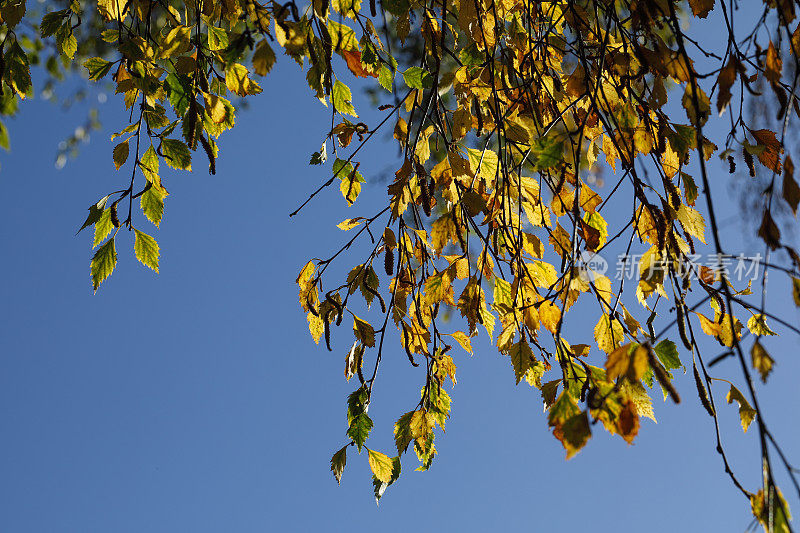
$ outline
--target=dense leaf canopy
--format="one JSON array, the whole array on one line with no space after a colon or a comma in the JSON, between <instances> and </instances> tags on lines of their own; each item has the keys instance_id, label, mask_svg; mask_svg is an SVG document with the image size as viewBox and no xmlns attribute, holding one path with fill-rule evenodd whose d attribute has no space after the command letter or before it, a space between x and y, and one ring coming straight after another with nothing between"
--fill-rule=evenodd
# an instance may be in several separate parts
<instances>
[{"instance_id":1,"label":"dense leaf canopy","mask_svg":"<svg viewBox=\"0 0 800 533\"><path fill-rule=\"evenodd\" d=\"M633 443L644 417L655 419L651 395L679 403L676 375L691 372L698 402L709 414L724 469L767 531L791 531L788 503L776 485L777 468L785 471L800 496L790 459L769 431L756 394L757 379L766 383L776 362L768 351L768 336L800 333L797 327L769 311L765 278L733 279L728 243L722 241L711 173L723 161L733 175L738 164L760 186L752 201L764 255L759 265L781 276L779 292L800 307L800 257L781 232L782 217L794 220L800 196L788 147L790 122L800 117L796 91L800 64L800 20L792 0L764 0L757 19L737 17L735 2L726 0L430 0L369 0L313 0L311 5L253 0L126 0L70 1L38 13L24 0L1 0L0 113L11 116L33 91L31 66L44 66L48 91L71 70L112 87L130 116L108 147L119 174L119 190L99 191L80 230L94 228L91 281L95 291L114 273L119 248L131 249L141 263L158 273L160 249L151 233L162 223L169 185L162 178L165 169L216 171L219 135L234 127L241 100L259 94L279 54L287 55L303 70L312 95L330 110L331 126L309 164L324 167L327 177L292 215L313 207L318 194L336 195L362 213L337 223L345 239L328 259L312 259L298 272L299 300L314 341L331 347L332 335L349 336L343 376L357 385L346 401L346 442L331 458L332 475L340 482L349 452L367 456L377 500L398 479L411 447L423 471L431 467L450 412L457 365L477 335L487 335L510 362L514 381L540 389L551 430L570 458L586 446L593 432L603 430ZM369 414L383 357L391 352L419 368L420 390L394 424L395 449L386 453L367 447L374 423ZM762 486L743 487L723 448L717 415L737 407L743 429L758 435ZM360 205L361 189L374 173L358 160L371 144L392 139L402 154L382 205ZM374 125L360 122L355 92L366 86L384 117ZM614 253L633 258L633 276L611 279L602 263ZM717 17L721 33L701 39L689 30L706 17ZM581 328L564 326L568 313L579 307L596 318ZM725 137L709 138L712 110L730 124ZM0 145L9 147L8 129L0 122ZM716 258L716 264L697 261L702 253ZM723 348L708 354L709 340Z\"/></svg>"}]
</instances>

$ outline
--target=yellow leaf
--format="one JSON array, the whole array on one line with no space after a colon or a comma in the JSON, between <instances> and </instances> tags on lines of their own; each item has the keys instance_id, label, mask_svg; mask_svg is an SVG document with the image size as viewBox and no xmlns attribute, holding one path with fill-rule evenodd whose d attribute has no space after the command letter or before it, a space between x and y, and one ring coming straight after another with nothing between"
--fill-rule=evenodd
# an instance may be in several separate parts
<instances>
[{"instance_id":1,"label":"yellow leaf","mask_svg":"<svg viewBox=\"0 0 800 533\"><path fill-rule=\"evenodd\" d=\"M126 17L129 4L128 2L121 0L98 0L97 4L98 10L103 17L107 20L124 21Z\"/></svg>"},{"instance_id":2,"label":"yellow leaf","mask_svg":"<svg viewBox=\"0 0 800 533\"><path fill-rule=\"evenodd\" d=\"M794 302L797 307L800 307L800 279L792 277L792 294Z\"/></svg>"},{"instance_id":3,"label":"yellow leaf","mask_svg":"<svg viewBox=\"0 0 800 533\"><path fill-rule=\"evenodd\" d=\"M695 92L691 83L687 85L682 101L683 106L690 121L696 126L698 125L703 126L707 121L710 115L710 99L702 89L698 85ZM697 101L697 107L695 107L695 98Z\"/></svg>"},{"instance_id":4,"label":"yellow leaf","mask_svg":"<svg viewBox=\"0 0 800 533\"><path fill-rule=\"evenodd\" d=\"M734 344L734 333L737 339L741 338L741 331L743 327L742 323L737 318L733 317L733 330L731 327L731 316L727 314L724 314L721 320L720 325L721 330L719 334L718 338L725 346L732 347Z\"/></svg>"},{"instance_id":5,"label":"yellow leaf","mask_svg":"<svg viewBox=\"0 0 800 533\"><path fill-rule=\"evenodd\" d=\"M727 403L730 404L735 400L739 405L739 413L740 419L744 432L746 432L756 416L756 411L752 408L747 400L739 390L732 384L730 389L726 396Z\"/></svg>"},{"instance_id":6,"label":"yellow leaf","mask_svg":"<svg viewBox=\"0 0 800 533\"><path fill-rule=\"evenodd\" d=\"M468 149L468 154L470 170L479 178L485 179L488 183L493 183L497 172L499 162L497 154L493 151L488 149L484 150Z\"/></svg>"},{"instance_id":7,"label":"yellow leaf","mask_svg":"<svg viewBox=\"0 0 800 533\"><path fill-rule=\"evenodd\" d=\"M342 230L347 231L360 225L364 220L362 217L355 217L357 218L346 219L337 225L338 228Z\"/></svg>"},{"instance_id":8,"label":"yellow leaf","mask_svg":"<svg viewBox=\"0 0 800 533\"><path fill-rule=\"evenodd\" d=\"M662 154L661 159L663 169L667 178L673 178L678 172L681 165L678 153L673 148L668 139L665 143L665 152Z\"/></svg>"},{"instance_id":9,"label":"yellow leaf","mask_svg":"<svg viewBox=\"0 0 800 533\"><path fill-rule=\"evenodd\" d=\"M698 312L694 313L699 317L701 325L702 331L707 335L716 337L720 334L721 330L720 324L717 324Z\"/></svg>"},{"instance_id":10,"label":"yellow leaf","mask_svg":"<svg viewBox=\"0 0 800 533\"><path fill-rule=\"evenodd\" d=\"M384 483L388 483L392 480L393 464L392 459L384 454L367 448L369 465L373 473L377 479Z\"/></svg>"},{"instance_id":11,"label":"yellow leaf","mask_svg":"<svg viewBox=\"0 0 800 533\"><path fill-rule=\"evenodd\" d=\"M450 305L455 305L453 289L449 273L449 268L428 277L425 282L425 305L430 306L440 302Z\"/></svg>"},{"instance_id":12,"label":"yellow leaf","mask_svg":"<svg viewBox=\"0 0 800 533\"><path fill-rule=\"evenodd\" d=\"M772 370L774 361L761 344L756 340L751 350L751 355L753 367L759 372L763 383L766 383L768 376Z\"/></svg>"},{"instance_id":13,"label":"yellow leaf","mask_svg":"<svg viewBox=\"0 0 800 533\"><path fill-rule=\"evenodd\" d=\"M765 76L771 83L779 83L782 75L782 61L773 43L770 41L766 55L765 70Z\"/></svg>"},{"instance_id":14,"label":"yellow leaf","mask_svg":"<svg viewBox=\"0 0 800 533\"><path fill-rule=\"evenodd\" d=\"M514 338L516 331L516 324L512 319L508 323L504 324L503 328L501 332L498 337L497 346L500 352L504 353L512 348L511 344Z\"/></svg>"},{"instance_id":15,"label":"yellow leaf","mask_svg":"<svg viewBox=\"0 0 800 533\"><path fill-rule=\"evenodd\" d=\"M609 355L605 365L607 376L610 380L615 380L620 377L624 377L632 383L639 383L648 367L648 349L642 346L636 346L635 348L630 344L626 344L612 351Z\"/></svg>"},{"instance_id":16,"label":"yellow leaf","mask_svg":"<svg viewBox=\"0 0 800 533\"><path fill-rule=\"evenodd\" d=\"M309 261L301 270L296 280L296 282L300 288L299 297L299 301L303 309L307 311L309 310L308 305L310 299L311 303L315 303L316 295L313 284L313 280L316 268L313 261Z\"/></svg>"},{"instance_id":17,"label":"yellow leaf","mask_svg":"<svg viewBox=\"0 0 800 533\"><path fill-rule=\"evenodd\" d=\"M706 242L704 234L705 227L705 223L701 214L696 210L683 204L678 209L677 217L683 227L689 234L698 238L705 244Z\"/></svg>"},{"instance_id":18,"label":"yellow leaf","mask_svg":"<svg viewBox=\"0 0 800 533\"><path fill-rule=\"evenodd\" d=\"M621 390L630 397L636 412L639 416L649 418L655 422L657 421L654 415L652 401L643 385L639 382L635 382L631 383L626 381L621 385Z\"/></svg>"},{"instance_id":19,"label":"yellow leaf","mask_svg":"<svg viewBox=\"0 0 800 533\"><path fill-rule=\"evenodd\" d=\"M555 334L557 330L558 324L561 317L561 309L548 300L543 300L538 308L539 314L539 318L543 326L552 333Z\"/></svg>"},{"instance_id":20,"label":"yellow leaf","mask_svg":"<svg viewBox=\"0 0 800 533\"><path fill-rule=\"evenodd\" d=\"M307 319L309 327L309 330L316 344L319 344L320 339L324 332L324 323L321 317L310 312L307 315Z\"/></svg>"},{"instance_id":21,"label":"yellow leaf","mask_svg":"<svg viewBox=\"0 0 800 533\"><path fill-rule=\"evenodd\" d=\"M747 325L748 329L754 334L760 336L772 335L776 335L776 333L770 329L766 322L766 317L762 314L755 314L748 320Z\"/></svg>"},{"instance_id":22,"label":"yellow leaf","mask_svg":"<svg viewBox=\"0 0 800 533\"><path fill-rule=\"evenodd\" d=\"M452 336L456 340L463 349L472 355L473 353L471 343L471 339L464 332L457 331L448 335Z\"/></svg>"},{"instance_id":23,"label":"yellow leaf","mask_svg":"<svg viewBox=\"0 0 800 533\"><path fill-rule=\"evenodd\" d=\"M776 486L775 490L777 497L770 490L770 497L765 496L765 492L762 488L755 494L750 495L752 513L764 528L764 530L770 533L790 533L792 530L789 524L792 518L790 513L788 504L780 491Z\"/></svg>"},{"instance_id":24,"label":"yellow leaf","mask_svg":"<svg viewBox=\"0 0 800 533\"><path fill-rule=\"evenodd\" d=\"M424 409L420 409L413 412L409 425L413 439L421 439L425 441L433 428L435 423L433 417L428 417L426 412Z\"/></svg>"},{"instance_id":25,"label":"yellow leaf","mask_svg":"<svg viewBox=\"0 0 800 533\"><path fill-rule=\"evenodd\" d=\"M358 339L366 346L371 347L375 347L375 333L373 327L367 322L354 315L354 333L357 339Z\"/></svg>"},{"instance_id":26,"label":"yellow leaf","mask_svg":"<svg viewBox=\"0 0 800 533\"><path fill-rule=\"evenodd\" d=\"M523 338L521 341L511 346L509 353L515 373L516 383L519 384L520 380L524 377L534 361L535 360L531 349L527 342ZM512 326L514 325L512 321Z\"/></svg>"},{"instance_id":27,"label":"yellow leaf","mask_svg":"<svg viewBox=\"0 0 800 533\"><path fill-rule=\"evenodd\" d=\"M434 131L434 126L430 126L421 133L415 148L415 154L419 160L420 163L425 163L429 159L431 154L429 140L430 137Z\"/></svg>"},{"instance_id":28,"label":"yellow leaf","mask_svg":"<svg viewBox=\"0 0 800 533\"><path fill-rule=\"evenodd\" d=\"M600 349L609 354L615 351L619 345L624 339L624 333L622 325L618 321L610 319L608 315L603 314L594 329L594 337Z\"/></svg>"}]
</instances>

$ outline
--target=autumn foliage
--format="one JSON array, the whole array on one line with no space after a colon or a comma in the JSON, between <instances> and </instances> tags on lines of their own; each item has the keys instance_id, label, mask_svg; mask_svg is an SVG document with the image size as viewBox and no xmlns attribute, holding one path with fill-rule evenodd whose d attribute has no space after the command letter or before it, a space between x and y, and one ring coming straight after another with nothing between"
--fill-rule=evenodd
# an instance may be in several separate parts
<instances>
[{"instance_id":1,"label":"autumn foliage","mask_svg":"<svg viewBox=\"0 0 800 533\"><path fill-rule=\"evenodd\" d=\"M305 73L313 105L327 105L333 122L311 164L326 167L327 177L292 216L312 207L318 194L337 194L359 214L338 223L344 241L328 258L308 261L297 277L299 300L315 342L333 349L332 337L347 338L343 376L357 387L347 399L345 444L331 458L331 471L340 482L349 455L366 453L378 500L401 475L401 463L431 467L452 406L458 366L473 352L472 339L486 334L509 361L514 381L540 389L549 425L569 459L587 445L593 432L604 430L631 444L653 413L653 395L675 403L689 400L706 410L719 438L718 411L736 405L744 432L754 425L761 451L762 487L743 487L718 440L724 470L768 531L790 531L788 504L775 484L775 468L795 474L757 404L756 377L766 383L775 363L767 348L773 328L795 335L799 329L768 310L763 280L739 283L723 269L697 264L697 253L728 258L714 207L714 176L722 168L755 176L770 184L759 198L758 229L768 269L778 274L785 293L800 307L800 257L780 232L779 209L796 214L800 195L787 145L787 124L800 116L796 93L800 62L800 25L793 1L765 0L759 21L740 19L729 1L715 0L572 0L545 2L526 0L369 0L313 0L311 5L252 0L192 1L104 0L72 3L33 18L38 34L25 30L26 0L2 0L1 59L4 115L33 91L29 68L43 38L65 66L79 58L88 79L110 83L132 118L114 135L111 150L121 186L92 204L82 228L95 230L91 274L95 291L115 270L121 228L133 229L133 251L141 263L158 272L160 247L149 232L160 225L168 196L163 167L189 171L201 165L216 173L217 138L235 125L238 99L257 96L279 54L289 56ZM420 393L394 423L395 450L381 452L367 447L374 424L368 413L382 358L397 356L418 368ZM361 205L358 197L374 171L359 162L363 147L390 139L403 153L382 205ZM350 85L375 84L383 119L375 125L361 122ZM638 252L635 279L618 279L590 266L592 258ZM88 24L107 49L91 58L75 33ZM569 311L580 308L595 318L582 332L564 325ZM711 139L706 131L713 114L729 119L729 135ZM716 17L721 33L702 38L690 29L706 17ZM749 100L770 101L777 118L746 115ZM393 55L402 46L412 49L413 65ZM335 263L350 273L340 279L328 269ZM724 355L708 354L709 339L722 348ZM729 357L724 378L716 364Z\"/></svg>"}]
</instances>

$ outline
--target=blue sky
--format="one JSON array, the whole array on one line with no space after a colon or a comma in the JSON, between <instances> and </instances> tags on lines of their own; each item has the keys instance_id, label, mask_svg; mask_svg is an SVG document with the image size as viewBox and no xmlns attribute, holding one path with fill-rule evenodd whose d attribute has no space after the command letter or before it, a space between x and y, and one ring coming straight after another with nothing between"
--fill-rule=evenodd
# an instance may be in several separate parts
<instances>
[{"instance_id":1,"label":"blue sky","mask_svg":"<svg viewBox=\"0 0 800 533\"><path fill-rule=\"evenodd\" d=\"M287 216L327 175L328 170L307 166L309 154L318 149L330 118L304 87L303 73L284 60L263 84L265 91L222 140L217 176L208 176L200 153L193 174L169 172L164 180L170 192L161 229L146 228L162 245L161 273L157 276L134 260L129 235L118 237L119 264L115 273L93 296L89 276L91 234L74 235L89 205L124 181L114 170L108 135L127 124L115 97L101 106L104 127L62 171L54 168L55 147L83 119L83 109L64 112L42 101L30 101L12 124L12 152L0 154L5 201L0 214L0 241L5 251L0 289L0 418L3 433L0 460L0 530L14 532L349 530L464 530L718 531L743 530L750 521L748 504L730 483L714 450L713 426L697 400L690 373L676 379L684 401L679 407L654 397L658 425L646 420L633 447L597 428L587 448L567 463L561 445L548 433L538 391L525 385L515 386L510 363L480 337L473 357L457 353L458 379L446 434L437 439L438 457L429 473L414 472L416 458L406 455L401 480L388 489L379 507L374 502L367 458L351 450L340 487L329 472L330 455L345 443L345 398L356 386L341 379L348 335L334 333L334 353L314 345L298 304L294 277L310 256L328 256L345 235L334 226L343 218L371 213L386 191L375 175L396 162L391 149L379 148L363 159L361 170L368 179L361 208L345 208L338 192L333 189L292 220ZM376 424L370 446L390 453L393 421L415 404L424 375L411 367L397 346L386 354L370 412ZM796 376L800 369L795 340L788 336L766 346L779 363L767 389L758 385L774 432L795 459L798 446ZM755 491L759 481L756 432L742 436L735 407L724 405L724 388L715 389L729 453L743 483ZM573 316L566 330L573 342L590 341L597 313ZM784 279L774 275L775 311L796 324L799 313L787 303ZM711 160L724 212L731 213L725 167ZM746 248L740 224L728 222L724 233ZM723 363L719 375L740 377L733 363Z\"/></svg>"}]
</instances>

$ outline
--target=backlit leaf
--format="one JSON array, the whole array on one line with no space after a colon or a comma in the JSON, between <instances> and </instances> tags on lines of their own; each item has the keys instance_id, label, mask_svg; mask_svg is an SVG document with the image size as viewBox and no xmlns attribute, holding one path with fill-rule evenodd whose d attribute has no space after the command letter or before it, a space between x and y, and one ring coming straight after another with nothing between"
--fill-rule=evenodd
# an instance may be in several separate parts
<instances>
[{"instance_id":1,"label":"backlit leaf","mask_svg":"<svg viewBox=\"0 0 800 533\"><path fill-rule=\"evenodd\" d=\"M352 98L350 88L339 80L334 83L331 94L332 102L336 110L344 114L348 114L357 118L358 116L351 102Z\"/></svg>"},{"instance_id":2,"label":"backlit leaf","mask_svg":"<svg viewBox=\"0 0 800 533\"><path fill-rule=\"evenodd\" d=\"M90 267L94 290L96 291L100 284L112 274L115 268L117 261L117 254L115 248L115 238L109 240L96 251L91 261Z\"/></svg>"},{"instance_id":3,"label":"backlit leaf","mask_svg":"<svg viewBox=\"0 0 800 533\"><path fill-rule=\"evenodd\" d=\"M136 258L144 265L158 273L159 269L159 262L160 250L158 245L154 238L138 230L134 229L135 237L135 242L134 247Z\"/></svg>"},{"instance_id":4,"label":"backlit leaf","mask_svg":"<svg viewBox=\"0 0 800 533\"><path fill-rule=\"evenodd\" d=\"M774 363L774 361L761 344L760 342L755 341L751 350L751 358L753 366L759 373L763 382L766 383L768 377L772 370Z\"/></svg>"},{"instance_id":5,"label":"backlit leaf","mask_svg":"<svg viewBox=\"0 0 800 533\"><path fill-rule=\"evenodd\" d=\"M392 459L384 454L367 448L369 465L376 478L385 483L387 483L391 480L393 468Z\"/></svg>"},{"instance_id":6,"label":"backlit leaf","mask_svg":"<svg viewBox=\"0 0 800 533\"><path fill-rule=\"evenodd\" d=\"M345 445L332 456L331 461L331 470L336 480L340 484L343 471L346 465L346 450L349 445Z\"/></svg>"},{"instance_id":7,"label":"backlit leaf","mask_svg":"<svg viewBox=\"0 0 800 533\"><path fill-rule=\"evenodd\" d=\"M731 385L730 389L726 396L727 403L730 404L735 400L739 405L739 415L743 429L746 432L756 416L756 411L752 408L747 400L739 390L733 385Z\"/></svg>"}]
</instances>

